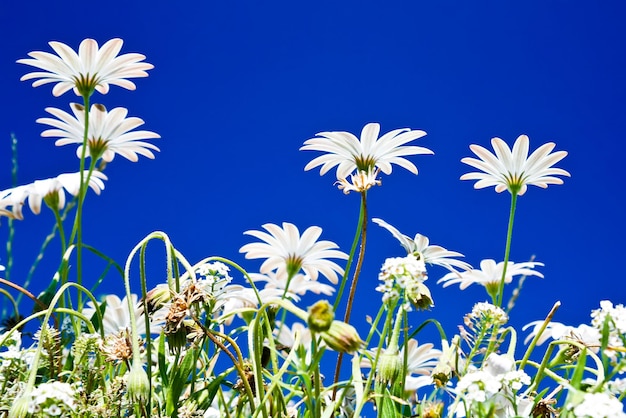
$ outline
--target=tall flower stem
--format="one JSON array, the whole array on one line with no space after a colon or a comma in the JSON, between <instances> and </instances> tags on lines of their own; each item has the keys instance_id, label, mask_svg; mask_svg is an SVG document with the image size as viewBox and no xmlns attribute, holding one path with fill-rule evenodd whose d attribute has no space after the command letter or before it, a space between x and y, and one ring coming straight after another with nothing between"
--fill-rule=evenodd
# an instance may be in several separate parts
<instances>
[{"instance_id":1,"label":"tall flower stem","mask_svg":"<svg viewBox=\"0 0 626 418\"><path fill-rule=\"evenodd\" d=\"M513 228L517 199L517 192L512 190L511 195L511 202L509 218L508 225L506 242L503 267L502 276L500 281L499 288L497 296L497 301L496 305L501 308L503 301L503 297L507 268L510 255L510 249L511 245Z\"/></svg>"},{"instance_id":2,"label":"tall flower stem","mask_svg":"<svg viewBox=\"0 0 626 418\"><path fill-rule=\"evenodd\" d=\"M363 226L365 219L364 213L366 208L365 203L365 199L362 198L360 207L359 218L356 231L353 242L346 265L344 273L335 301L333 305L333 310L336 311L340 303L347 280L356 249L362 234Z\"/></svg>"},{"instance_id":3,"label":"tall flower stem","mask_svg":"<svg viewBox=\"0 0 626 418\"><path fill-rule=\"evenodd\" d=\"M354 299L355 293L363 262L365 252L367 225L367 199L366 192L361 192L361 216L362 214L361 230L360 234L361 238L359 253L353 276L351 284L349 296L347 301L345 314L344 317L344 322L348 323L350 318L352 306Z\"/></svg>"},{"instance_id":4,"label":"tall flower stem","mask_svg":"<svg viewBox=\"0 0 626 418\"><path fill-rule=\"evenodd\" d=\"M367 222L367 195L364 190L361 194L361 212L360 216L361 226L360 235L361 239L359 253L353 276L344 316L344 322L349 323L350 316L355 294L357 284L360 274L363 262L366 242ZM342 362L343 357L343 353L339 353L335 370L334 379L335 384L339 381Z\"/></svg>"},{"instance_id":5,"label":"tall flower stem","mask_svg":"<svg viewBox=\"0 0 626 418\"><path fill-rule=\"evenodd\" d=\"M77 198L77 210L72 233L68 244L72 245L76 237L77 276L77 283L82 285L82 223L83 205L88 185L89 175L86 179L84 173L87 154L87 146L89 130L89 115L90 97L93 92L93 88L91 91L86 91L82 93L84 112L84 130L82 147L79 166L80 180L79 192ZM82 306L82 299L79 292L77 300L79 310ZM64 276L63 283L68 279ZM95 163L92 160L92 165Z\"/></svg>"}]
</instances>

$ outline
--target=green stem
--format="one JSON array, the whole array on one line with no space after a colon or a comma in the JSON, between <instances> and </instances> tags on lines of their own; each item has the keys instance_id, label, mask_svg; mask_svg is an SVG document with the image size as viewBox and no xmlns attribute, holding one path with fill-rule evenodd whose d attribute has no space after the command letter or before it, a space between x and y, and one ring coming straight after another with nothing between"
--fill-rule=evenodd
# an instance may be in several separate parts
<instances>
[{"instance_id":1,"label":"green stem","mask_svg":"<svg viewBox=\"0 0 626 418\"><path fill-rule=\"evenodd\" d=\"M336 312L339 304L341 300L342 296L347 280L350 269L359 240L361 237L361 233L363 228L363 224L365 220L365 201L362 197L360 208L359 218L353 242L346 265L342 279L339 289L337 293L336 299L333 305L333 310Z\"/></svg>"},{"instance_id":2,"label":"green stem","mask_svg":"<svg viewBox=\"0 0 626 418\"><path fill-rule=\"evenodd\" d=\"M514 218L516 207L517 197L517 193L511 193L511 204L508 224L507 235L502 276L500 282L497 299L497 306L502 307L504 288L507 268L510 255L510 250L512 237Z\"/></svg>"},{"instance_id":3,"label":"green stem","mask_svg":"<svg viewBox=\"0 0 626 418\"><path fill-rule=\"evenodd\" d=\"M557 301L553 306L543 322L541 327L532 340L525 353L519 365L518 369L522 371L529 359L532 352L536 346L539 339L551 321L556 311L561 305L560 301Z\"/></svg>"},{"instance_id":4,"label":"green stem","mask_svg":"<svg viewBox=\"0 0 626 418\"><path fill-rule=\"evenodd\" d=\"M348 299L344 316L344 322L349 323L351 312L358 280L361 270L363 262L365 250L367 231L367 196L365 191L361 193L362 202L361 200L361 233L360 231L361 242L357 262L353 276ZM341 367L343 356L343 352L338 354L338 357L334 377L334 384L338 383L340 376Z\"/></svg>"},{"instance_id":5,"label":"green stem","mask_svg":"<svg viewBox=\"0 0 626 418\"><path fill-rule=\"evenodd\" d=\"M76 237L77 277L77 283L82 285L82 247L83 243L82 236L82 222L83 206L89 179L85 179L84 171L87 154L87 146L89 130L89 118L90 94L83 93L84 117L84 130L81 154L79 166L80 184L77 202L77 211L74 225L70 240L70 243L73 243L74 236ZM78 308L81 309L82 305L82 298L79 292L77 299Z\"/></svg>"}]
</instances>

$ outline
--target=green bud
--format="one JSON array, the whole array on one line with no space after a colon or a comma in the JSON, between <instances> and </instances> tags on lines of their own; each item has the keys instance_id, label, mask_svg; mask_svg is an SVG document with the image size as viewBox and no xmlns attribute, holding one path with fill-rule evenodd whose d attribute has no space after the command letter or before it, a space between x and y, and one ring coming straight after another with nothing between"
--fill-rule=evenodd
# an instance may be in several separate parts
<instances>
[{"instance_id":1,"label":"green bud","mask_svg":"<svg viewBox=\"0 0 626 418\"><path fill-rule=\"evenodd\" d=\"M403 368L403 360L397 350L387 352L387 350L381 354L378 360L377 367L377 378L381 383L393 385L400 376Z\"/></svg>"},{"instance_id":2,"label":"green bud","mask_svg":"<svg viewBox=\"0 0 626 418\"><path fill-rule=\"evenodd\" d=\"M127 377L127 386L130 399L134 402L146 402L149 396L150 390L150 383L146 372L140 364L135 361Z\"/></svg>"},{"instance_id":3,"label":"green bud","mask_svg":"<svg viewBox=\"0 0 626 418\"><path fill-rule=\"evenodd\" d=\"M29 411L29 404L31 400L31 396L28 394L23 394L14 400L8 415L9 418L25 418L30 415L28 409Z\"/></svg>"},{"instance_id":4,"label":"green bud","mask_svg":"<svg viewBox=\"0 0 626 418\"><path fill-rule=\"evenodd\" d=\"M328 331L334 319L334 312L332 307L327 300L317 301L313 306L308 308L308 315L307 322L311 331L316 333Z\"/></svg>"},{"instance_id":5,"label":"green bud","mask_svg":"<svg viewBox=\"0 0 626 418\"><path fill-rule=\"evenodd\" d=\"M356 329L352 326L342 321L334 320L328 330L320 334L325 343L332 349L339 352L353 353L361 347L363 343Z\"/></svg>"}]
</instances>

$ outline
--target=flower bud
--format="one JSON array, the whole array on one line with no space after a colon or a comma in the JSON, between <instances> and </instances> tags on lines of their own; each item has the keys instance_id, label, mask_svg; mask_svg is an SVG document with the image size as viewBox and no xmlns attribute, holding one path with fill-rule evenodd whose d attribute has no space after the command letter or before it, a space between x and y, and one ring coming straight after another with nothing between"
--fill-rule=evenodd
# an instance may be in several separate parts
<instances>
[{"instance_id":1,"label":"flower bud","mask_svg":"<svg viewBox=\"0 0 626 418\"><path fill-rule=\"evenodd\" d=\"M334 312L332 307L327 300L323 300L317 302L308 309L308 315L307 322L309 327L312 332L324 332L329 330L334 319Z\"/></svg>"},{"instance_id":2,"label":"flower bud","mask_svg":"<svg viewBox=\"0 0 626 418\"><path fill-rule=\"evenodd\" d=\"M25 418L30 415L29 412L29 404L31 400L31 396L26 394L22 394L22 395L14 400L8 415L9 418Z\"/></svg>"},{"instance_id":3,"label":"flower bud","mask_svg":"<svg viewBox=\"0 0 626 418\"><path fill-rule=\"evenodd\" d=\"M381 383L393 385L401 374L403 367L403 360L396 349L390 352L386 350L379 356L377 367L377 378Z\"/></svg>"},{"instance_id":4,"label":"flower bud","mask_svg":"<svg viewBox=\"0 0 626 418\"><path fill-rule=\"evenodd\" d=\"M332 349L339 352L343 352L352 353L359 349L363 343L356 329L352 326L342 321L334 320L328 330L320 334L325 343Z\"/></svg>"},{"instance_id":5,"label":"flower bud","mask_svg":"<svg viewBox=\"0 0 626 418\"><path fill-rule=\"evenodd\" d=\"M127 386L130 399L134 402L146 402L149 396L150 390L150 383L146 372L140 364L135 361L127 377Z\"/></svg>"}]
</instances>

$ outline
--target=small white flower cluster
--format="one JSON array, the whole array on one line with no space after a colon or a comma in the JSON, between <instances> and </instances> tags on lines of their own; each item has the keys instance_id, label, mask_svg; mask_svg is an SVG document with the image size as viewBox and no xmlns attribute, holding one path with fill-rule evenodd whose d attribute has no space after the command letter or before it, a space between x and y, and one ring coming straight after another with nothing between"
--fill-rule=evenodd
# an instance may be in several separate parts
<instances>
[{"instance_id":1,"label":"small white flower cluster","mask_svg":"<svg viewBox=\"0 0 626 418\"><path fill-rule=\"evenodd\" d=\"M601 332L603 329L605 321L609 318L608 328L609 326L609 345L613 348L623 347L622 338L626 337L626 307L622 304L614 306L612 302L608 300L604 300L600 302L600 308L592 311L591 314L592 319L591 324ZM614 356L614 350L607 350L613 353L607 353L607 355Z\"/></svg>"},{"instance_id":2,"label":"small white flower cluster","mask_svg":"<svg viewBox=\"0 0 626 418\"><path fill-rule=\"evenodd\" d=\"M398 300L401 296L405 297L404 307L406 311L410 311L411 307L409 302L416 303L424 298L428 298L430 306L432 301L430 296L430 292L423 282L428 278L424 260L417 258L414 254L410 254L405 257L388 258L384 263L379 274L379 280L384 282L375 288L376 290L383 293L382 302L387 303L390 301Z\"/></svg>"},{"instance_id":3,"label":"small white flower cluster","mask_svg":"<svg viewBox=\"0 0 626 418\"><path fill-rule=\"evenodd\" d=\"M50 381L40 385L31 392L31 399L28 406L28 412L31 414L37 414L44 417L51 417L66 416L70 411L74 411L76 407L74 395L74 390L70 384L56 381Z\"/></svg>"},{"instance_id":4,"label":"small white flower cluster","mask_svg":"<svg viewBox=\"0 0 626 418\"><path fill-rule=\"evenodd\" d=\"M623 412L623 404L613 396L609 394L600 392L601 393L585 393L582 402L577 405L573 408L573 415L577 418L622 418L626 417L626 413Z\"/></svg>"},{"instance_id":5,"label":"small white flower cluster","mask_svg":"<svg viewBox=\"0 0 626 418\"><path fill-rule=\"evenodd\" d=\"M370 169L368 171L362 170L359 171L355 174L351 174L350 177L351 183L346 176L346 178L342 178L335 182L338 186L339 190L342 190L344 194L348 194L352 191L362 193L374 186L381 185L381 180L377 178L380 171L379 169Z\"/></svg>"},{"instance_id":6,"label":"small white flower cluster","mask_svg":"<svg viewBox=\"0 0 626 418\"><path fill-rule=\"evenodd\" d=\"M525 372L514 370L514 360L504 355L493 353L487 358L484 369L471 371L463 376L456 385L455 392L465 401L456 405L455 413L457 417L468 416L473 416L472 411L479 410L487 410L493 406L497 416L528 416L533 402L513 395L514 391L520 390L523 385L530 385L530 378Z\"/></svg>"},{"instance_id":7,"label":"small white flower cluster","mask_svg":"<svg viewBox=\"0 0 626 418\"><path fill-rule=\"evenodd\" d=\"M214 292L220 291L233 280L229 273L230 269L226 264L219 262L210 262L202 265L197 269L197 273L204 278L206 287L210 288Z\"/></svg>"},{"instance_id":8,"label":"small white flower cluster","mask_svg":"<svg viewBox=\"0 0 626 418\"><path fill-rule=\"evenodd\" d=\"M488 302L479 302L474 305L471 312L464 317L466 325L470 326L471 323L476 322L500 326L506 324L508 321L508 316L504 310Z\"/></svg>"}]
</instances>

